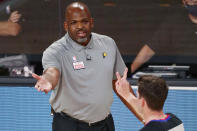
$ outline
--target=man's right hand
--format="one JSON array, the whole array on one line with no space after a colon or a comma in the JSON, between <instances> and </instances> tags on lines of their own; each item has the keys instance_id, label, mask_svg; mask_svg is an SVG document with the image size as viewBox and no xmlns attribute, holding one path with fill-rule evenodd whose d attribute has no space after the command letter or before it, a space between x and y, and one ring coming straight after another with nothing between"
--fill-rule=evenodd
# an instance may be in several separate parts
<instances>
[{"instance_id":1,"label":"man's right hand","mask_svg":"<svg viewBox=\"0 0 197 131\"><path fill-rule=\"evenodd\" d=\"M37 81L36 86L35 84L35 88L39 91L42 91L46 93L46 94L52 90L52 84L47 80L45 78L34 73L32 73L32 77L36 79Z\"/></svg>"},{"instance_id":2,"label":"man's right hand","mask_svg":"<svg viewBox=\"0 0 197 131\"><path fill-rule=\"evenodd\" d=\"M21 18L21 14L19 13L17 12L19 11L16 11L12 12L8 20L10 22L16 23L19 22L20 18Z\"/></svg>"},{"instance_id":3,"label":"man's right hand","mask_svg":"<svg viewBox=\"0 0 197 131\"><path fill-rule=\"evenodd\" d=\"M123 77L120 76L119 72L116 72L117 80L115 84L117 92L120 96L126 99L130 96L130 85L128 81L127 80L127 75L128 69L126 68L124 72Z\"/></svg>"}]
</instances>

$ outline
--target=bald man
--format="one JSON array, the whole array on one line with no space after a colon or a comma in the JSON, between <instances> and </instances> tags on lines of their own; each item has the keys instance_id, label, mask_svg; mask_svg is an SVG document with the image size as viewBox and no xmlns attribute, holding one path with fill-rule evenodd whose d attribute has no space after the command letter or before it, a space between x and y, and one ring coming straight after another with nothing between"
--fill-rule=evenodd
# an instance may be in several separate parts
<instances>
[{"instance_id":1,"label":"bald man","mask_svg":"<svg viewBox=\"0 0 197 131\"><path fill-rule=\"evenodd\" d=\"M113 39L107 36L91 32L94 25L93 19L88 8L84 3L78 2L74 2L67 6L65 13L65 19L64 26L66 33L63 37L52 44L44 51L42 61L44 70L42 76L34 74L31 75L38 80L35 87L38 91L42 91L46 93L52 91L50 99L50 104L54 111L52 130L56 131L114 131L115 130L112 116L110 112L110 107L113 101L113 94L112 81L117 79L116 78L115 72L120 72L121 76L126 66L125 65L118 49Z\"/></svg>"}]
</instances>

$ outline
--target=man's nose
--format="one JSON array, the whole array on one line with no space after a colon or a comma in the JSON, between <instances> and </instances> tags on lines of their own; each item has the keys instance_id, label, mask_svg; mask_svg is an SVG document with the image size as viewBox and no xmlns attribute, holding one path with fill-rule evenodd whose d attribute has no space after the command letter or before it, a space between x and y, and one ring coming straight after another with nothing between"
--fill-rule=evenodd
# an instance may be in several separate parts
<instances>
[{"instance_id":1,"label":"man's nose","mask_svg":"<svg viewBox=\"0 0 197 131\"><path fill-rule=\"evenodd\" d=\"M83 28L83 24L80 22L78 22L77 27L79 29Z\"/></svg>"}]
</instances>

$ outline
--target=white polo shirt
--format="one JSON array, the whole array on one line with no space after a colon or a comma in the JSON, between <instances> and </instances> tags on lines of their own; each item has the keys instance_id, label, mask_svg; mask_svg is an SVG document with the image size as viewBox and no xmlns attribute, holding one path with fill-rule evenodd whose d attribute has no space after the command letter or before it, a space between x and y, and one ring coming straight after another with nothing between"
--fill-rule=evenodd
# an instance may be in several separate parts
<instances>
[{"instance_id":1,"label":"white polo shirt","mask_svg":"<svg viewBox=\"0 0 197 131\"><path fill-rule=\"evenodd\" d=\"M60 79L56 88L52 91L50 99L50 103L55 112L64 112L70 116L77 119L92 123L102 120L110 113L110 107L113 101L113 97L112 80L117 78L115 74L117 71L123 74L123 72L126 67L117 47L113 39L107 36L92 33L91 39L87 46L83 46L77 43L71 39L67 33L66 35L59 40L55 42L51 45L44 51L42 61L44 69L45 70L50 67L56 67L61 73Z\"/></svg>"}]
</instances>

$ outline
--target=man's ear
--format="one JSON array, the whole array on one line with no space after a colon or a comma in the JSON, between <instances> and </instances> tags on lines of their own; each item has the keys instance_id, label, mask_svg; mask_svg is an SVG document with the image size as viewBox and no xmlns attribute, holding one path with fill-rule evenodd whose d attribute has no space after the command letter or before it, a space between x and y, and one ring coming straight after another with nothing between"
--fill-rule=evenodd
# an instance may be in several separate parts
<instances>
[{"instance_id":1,"label":"man's ear","mask_svg":"<svg viewBox=\"0 0 197 131\"><path fill-rule=\"evenodd\" d=\"M64 29L67 33L68 29L68 26L66 20L64 23Z\"/></svg>"}]
</instances>

